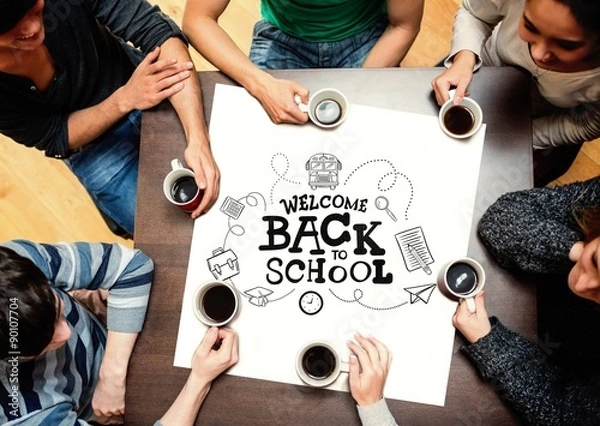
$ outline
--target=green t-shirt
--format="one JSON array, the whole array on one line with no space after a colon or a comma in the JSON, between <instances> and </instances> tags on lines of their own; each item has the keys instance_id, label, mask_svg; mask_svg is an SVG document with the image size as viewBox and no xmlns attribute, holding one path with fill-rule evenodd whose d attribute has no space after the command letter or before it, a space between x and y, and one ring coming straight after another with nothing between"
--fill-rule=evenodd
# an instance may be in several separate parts
<instances>
[{"instance_id":1,"label":"green t-shirt","mask_svg":"<svg viewBox=\"0 0 600 426\"><path fill-rule=\"evenodd\" d=\"M373 25L381 16L386 14L386 0L261 0L261 13L263 18L286 34L312 42L328 42L337 41L359 33Z\"/></svg>"}]
</instances>

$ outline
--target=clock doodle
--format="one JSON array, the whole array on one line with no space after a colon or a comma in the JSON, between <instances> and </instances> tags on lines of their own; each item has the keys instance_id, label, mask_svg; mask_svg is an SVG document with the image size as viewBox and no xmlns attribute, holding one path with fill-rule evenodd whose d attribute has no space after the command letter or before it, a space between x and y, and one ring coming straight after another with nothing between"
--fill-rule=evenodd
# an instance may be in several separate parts
<instances>
[{"instance_id":1,"label":"clock doodle","mask_svg":"<svg viewBox=\"0 0 600 426\"><path fill-rule=\"evenodd\" d=\"M308 291L303 293L299 300L299 307L305 314L310 315L314 315L318 313L322 309L323 305L323 300L320 294L313 291Z\"/></svg>"}]
</instances>

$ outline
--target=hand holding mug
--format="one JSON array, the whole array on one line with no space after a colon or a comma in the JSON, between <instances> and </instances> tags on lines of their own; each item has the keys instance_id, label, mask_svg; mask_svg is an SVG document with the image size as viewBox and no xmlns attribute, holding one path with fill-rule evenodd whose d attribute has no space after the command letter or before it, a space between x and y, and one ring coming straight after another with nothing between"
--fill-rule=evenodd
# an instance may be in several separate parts
<instances>
[{"instance_id":1,"label":"hand holding mug","mask_svg":"<svg viewBox=\"0 0 600 426\"><path fill-rule=\"evenodd\" d=\"M482 291L475 296L475 302L476 308L475 313L469 310L466 303L459 303L455 314L453 317L453 324L470 343L473 343L491 332L491 326L488 315L485 308L484 297L484 292Z\"/></svg>"},{"instance_id":2,"label":"hand holding mug","mask_svg":"<svg viewBox=\"0 0 600 426\"><path fill-rule=\"evenodd\" d=\"M391 364L392 356L385 345L373 337L366 338L358 334L355 337L357 343L349 342L348 346L353 353L350 357L349 370L349 381L351 393L358 405L362 407L376 403L383 398L383 390Z\"/></svg>"},{"instance_id":3,"label":"hand holding mug","mask_svg":"<svg viewBox=\"0 0 600 426\"><path fill-rule=\"evenodd\" d=\"M468 50L464 50L457 53L452 60L452 64L432 81L432 85L438 105L441 105L448 100L450 87L456 87L456 102L460 103L465 96L468 96L468 87L472 80L473 76L473 70L477 59L474 53Z\"/></svg>"},{"instance_id":4,"label":"hand holding mug","mask_svg":"<svg viewBox=\"0 0 600 426\"><path fill-rule=\"evenodd\" d=\"M192 360L192 374L196 376L203 384L208 385L218 376L230 367L236 364L239 358L238 345L238 336L234 329L211 327L206 332L201 342L194 353Z\"/></svg>"}]
</instances>

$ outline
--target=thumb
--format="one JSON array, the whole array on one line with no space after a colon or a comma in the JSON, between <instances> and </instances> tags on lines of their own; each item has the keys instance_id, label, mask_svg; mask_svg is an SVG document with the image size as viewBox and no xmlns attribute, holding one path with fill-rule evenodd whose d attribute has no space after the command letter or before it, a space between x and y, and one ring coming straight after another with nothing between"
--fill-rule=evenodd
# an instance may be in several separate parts
<instances>
[{"instance_id":1,"label":"thumb","mask_svg":"<svg viewBox=\"0 0 600 426\"><path fill-rule=\"evenodd\" d=\"M355 388L359 385L360 381L360 368L358 360L355 354L351 354L349 358L349 384L351 389Z\"/></svg>"},{"instance_id":2,"label":"thumb","mask_svg":"<svg viewBox=\"0 0 600 426\"><path fill-rule=\"evenodd\" d=\"M199 351L206 356L210 353L217 340L219 337L219 329L216 327L210 327L205 334L198 348Z\"/></svg>"}]
</instances>

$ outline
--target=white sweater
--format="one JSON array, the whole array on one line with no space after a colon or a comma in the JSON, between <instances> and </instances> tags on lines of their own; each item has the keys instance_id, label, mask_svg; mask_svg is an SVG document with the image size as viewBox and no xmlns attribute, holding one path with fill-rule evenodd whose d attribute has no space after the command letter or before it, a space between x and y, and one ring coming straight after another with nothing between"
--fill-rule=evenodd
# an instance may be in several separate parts
<instances>
[{"instance_id":1,"label":"white sweater","mask_svg":"<svg viewBox=\"0 0 600 426\"><path fill-rule=\"evenodd\" d=\"M531 57L528 44L518 36L518 28L526 0L465 0L456 15L454 24L451 51L444 65L449 66L455 54L462 50L472 50L478 57L476 69L481 66L515 66L526 70L533 78L532 100L534 148L539 149L549 148L556 146L581 143L600 137L600 68L570 73L552 71L539 68Z\"/></svg>"}]
</instances>

